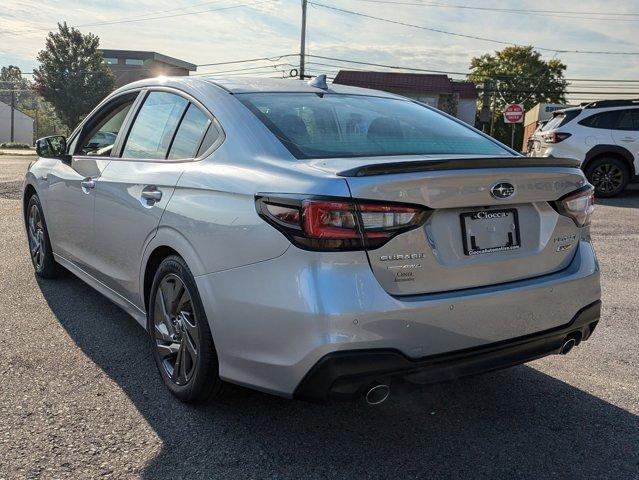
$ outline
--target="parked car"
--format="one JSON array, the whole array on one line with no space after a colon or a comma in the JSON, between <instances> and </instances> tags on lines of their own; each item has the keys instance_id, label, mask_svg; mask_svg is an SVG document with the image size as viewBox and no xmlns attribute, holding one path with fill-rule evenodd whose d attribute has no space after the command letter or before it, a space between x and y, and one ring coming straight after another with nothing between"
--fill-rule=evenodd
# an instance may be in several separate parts
<instances>
[{"instance_id":1,"label":"parked car","mask_svg":"<svg viewBox=\"0 0 639 480\"><path fill-rule=\"evenodd\" d=\"M553 117L534 137L532 146L528 155L567 158L573 158L580 161L589 181L595 188L596 195L602 197L612 197L622 192L631 181L636 181L639 170L639 100L613 100L593 102L580 107L570 108L554 112Z\"/></svg>"},{"instance_id":2,"label":"parked car","mask_svg":"<svg viewBox=\"0 0 639 480\"><path fill-rule=\"evenodd\" d=\"M534 148L535 142L540 140L539 136L541 133L544 127L548 122L548 120L544 120L539 122L537 127L530 137L528 139L526 144L525 153L530 154Z\"/></svg>"},{"instance_id":3,"label":"parked car","mask_svg":"<svg viewBox=\"0 0 639 480\"><path fill-rule=\"evenodd\" d=\"M198 401L222 394L227 382L284 396L319 401L365 397L371 404L383 401L396 381L426 384L510 366L555 353L565 353L592 334L600 315L599 269L588 232L594 193L575 160L526 158L448 115L414 101L383 92L311 81L177 77L145 80L122 87L103 101L68 138L50 137L37 141L40 158L27 169L24 192L24 214L31 256L37 275L52 279L63 266L130 313L149 333L154 358L166 387L182 401ZM85 153L85 144L106 126L118 135L107 156Z\"/></svg>"},{"instance_id":4,"label":"parked car","mask_svg":"<svg viewBox=\"0 0 639 480\"><path fill-rule=\"evenodd\" d=\"M98 154L104 156L105 154L108 156L110 150L113 146L117 137L117 133L106 131L99 131L85 144L83 152L88 155Z\"/></svg>"}]
</instances>

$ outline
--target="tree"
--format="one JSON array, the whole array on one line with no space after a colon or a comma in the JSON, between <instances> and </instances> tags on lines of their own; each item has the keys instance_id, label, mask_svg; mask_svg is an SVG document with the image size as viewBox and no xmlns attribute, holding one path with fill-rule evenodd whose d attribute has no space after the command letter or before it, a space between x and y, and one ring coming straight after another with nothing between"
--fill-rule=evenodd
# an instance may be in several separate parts
<instances>
[{"instance_id":1,"label":"tree","mask_svg":"<svg viewBox=\"0 0 639 480\"><path fill-rule=\"evenodd\" d=\"M8 66L0 68L0 101L6 104L11 104L11 91L14 91L16 106L17 106L33 92L29 81L23 77L22 73L19 67L12 65L8 65Z\"/></svg>"},{"instance_id":2,"label":"tree","mask_svg":"<svg viewBox=\"0 0 639 480\"><path fill-rule=\"evenodd\" d=\"M64 132L68 133L69 129L64 126L57 117L51 104L42 99L35 91L32 83L24 77L19 67L11 65L0 67L0 100L8 105L11 103L11 90L14 90L15 100L15 108L34 119L34 130L35 138Z\"/></svg>"},{"instance_id":3,"label":"tree","mask_svg":"<svg viewBox=\"0 0 639 480\"><path fill-rule=\"evenodd\" d=\"M522 103L526 111L538 103L565 103L567 81L563 78L567 66L557 59L544 60L539 52L535 51L532 46L510 46L494 53L472 58L470 66L471 72L468 76L469 80L482 87L487 80L491 82L494 98L494 108L495 124L494 136L505 143L510 143L510 125L506 125L503 120L503 113L505 105L511 103ZM515 147L520 147L523 134L523 127L517 123Z\"/></svg>"},{"instance_id":4,"label":"tree","mask_svg":"<svg viewBox=\"0 0 639 480\"><path fill-rule=\"evenodd\" d=\"M99 38L91 33L84 35L78 30L64 23L58 24L59 32L50 32L47 37L44 50L40 51L37 58L41 65L34 71L35 90L54 107L58 118L71 130L108 94L113 90L114 78L108 67L104 62L102 54L98 50Z\"/></svg>"}]
</instances>

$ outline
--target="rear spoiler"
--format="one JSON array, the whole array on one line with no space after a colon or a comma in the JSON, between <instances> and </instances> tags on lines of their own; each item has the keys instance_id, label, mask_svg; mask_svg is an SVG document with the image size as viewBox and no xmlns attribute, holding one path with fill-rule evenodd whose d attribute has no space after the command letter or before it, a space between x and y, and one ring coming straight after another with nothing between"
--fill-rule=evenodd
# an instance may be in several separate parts
<instances>
[{"instance_id":1,"label":"rear spoiler","mask_svg":"<svg viewBox=\"0 0 639 480\"><path fill-rule=\"evenodd\" d=\"M356 177L430 171L501 168L557 167L574 168L579 168L581 164L579 160L563 158L543 157L510 157L451 159L406 161L370 164L339 172L338 176L349 177Z\"/></svg>"}]
</instances>

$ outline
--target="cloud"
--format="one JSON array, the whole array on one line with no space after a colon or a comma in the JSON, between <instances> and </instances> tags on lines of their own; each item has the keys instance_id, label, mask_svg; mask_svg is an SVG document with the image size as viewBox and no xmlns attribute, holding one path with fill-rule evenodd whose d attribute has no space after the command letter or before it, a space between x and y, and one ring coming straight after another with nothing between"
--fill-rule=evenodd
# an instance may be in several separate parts
<instances>
[{"instance_id":1,"label":"cloud","mask_svg":"<svg viewBox=\"0 0 639 480\"><path fill-rule=\"evenodd\" d=\"M146 21L80 28L98 34L104 47L138 50L153 50L198 64L293 53L299 51L300 10L299 1L282 0L223 11L204 11L258 0L193 0L185 4L169 0L105 1L99 0L64 0L57 2L44 2L33 0L4 0L0 20L0 64L17 63L27 71L36 66L35 55L43 46L48 29L54 29L56 22L66 20L71 26L123 19L132 19L151 14L157 16L196 12L200 13ZM354 0L317 0L339 7L381 17L434 28L506 41L561 49L614 50L639 50L638 22L625 21L636 17L614 17L621 21L608 21L560 16L523 15L425 6L394 5ZM471 57L503 48L497 44L421 30L309 6L308 13L308 52L312 54L447 71L467 71ZM558 54L568 66L568 76L636 78L638 57ZM568 0L560 3L549 0L528 0L516 4L521 9L622 12L630 8L630 2L610 1L605 3L586 0ZM493 2L480 5L510 7L510 2ZM552 57L552 52L544 52L546 58Z\"/></svg>"}]
</instances>

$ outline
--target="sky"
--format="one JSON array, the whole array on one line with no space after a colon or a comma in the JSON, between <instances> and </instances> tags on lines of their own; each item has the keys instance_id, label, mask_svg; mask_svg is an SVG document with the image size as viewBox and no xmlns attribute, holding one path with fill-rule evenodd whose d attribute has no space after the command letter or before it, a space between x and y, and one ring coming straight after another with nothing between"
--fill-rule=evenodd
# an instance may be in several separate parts
<instances>
[{"instance_id":1,"label":"sky","mask_svg":"<svg viewBox=\"0 0 639 480\"><path fill-rule=\"evenodd\" d=\"M453 72L468 72L470 58L504 48L503 44L431 31L436 30L546 48L542 53L545 58L557 57L567 65L566 78L639 79L639 0L619 1L557 0L513 1L429 0L316 0L321 4L421 27L417 28L354 15L309 4L307 18L307 54ZM259 67L254 70L228 72L233 75L286 75L299 60L295 57L275 57L299 52L301 5L299 0L110 0L67 0L53 1L31 0L3 0L0 12L0 65L13 64L28 72L37 66L36 55L43 48L46 35L60 21L98 35L103 48L155 51L199 65L269 56L273 60L221 66L198 66L198 74ZM639 84L600 85L595 82L582 82L569 87L574 90L635 92L639 99ZM637 53L633 55L558 53L554 49ZM336 67L309 63L310 73L328 73L336 71ZM519 13L489 10L490 8L532 10L537 12ZM339 65L336 61L310 59L307 61ZM483 10L456 7L488 8Z\"/></svg>"}]
</instances>

